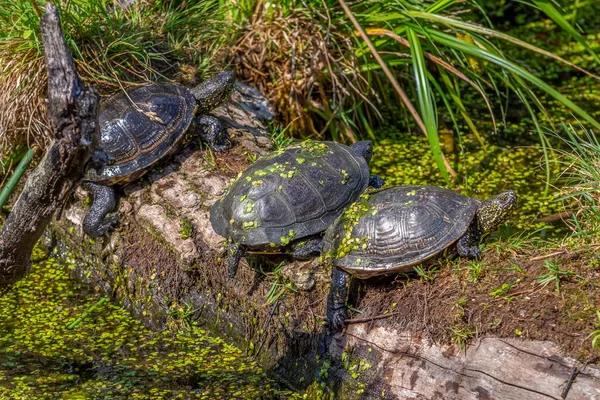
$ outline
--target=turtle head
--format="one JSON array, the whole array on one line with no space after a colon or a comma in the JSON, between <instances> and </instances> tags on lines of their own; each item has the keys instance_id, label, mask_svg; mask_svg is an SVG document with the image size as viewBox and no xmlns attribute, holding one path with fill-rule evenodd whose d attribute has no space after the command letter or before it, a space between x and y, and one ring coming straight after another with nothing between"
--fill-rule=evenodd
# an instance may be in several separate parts
<instances>
[{"instance_id":1,"label":"turtle head","mask_svg":"<svg viewBox=\"0 0 600 400\"><path fill-rule=\"evenodd\" d=\"M199 113L206 113L214 109L228 100L235 85L235 79L233 71L228 71L220 73L214 77L190 90L198 103L199 109Z\"/></svg>"},{"instance_id":2,"label":"turtle head","mask_svg":"<svg viewBox=\"0 0 600 400\"><path fill-rule=\"evenodd\" d=\"M479 224L483 232L490 232L496 229L500 224L506 220L516 206L517 202L517 198L516 193L512 190L507 190L502 193L482 202L478 207L477 216Z\"/></svg>"},{"instance_id":3,"label":"turtle head","mask_svg":"<svg viewBox=\"0 0 600 400\"><path fill-rule=\"evenodd\" d=\"M354 151L360 155L365 158L368 164L369 163L373 154L372 146L372 142L368 140L364 141L360 141L355 143L350 146Z\"/></svg>"}]
</instances>

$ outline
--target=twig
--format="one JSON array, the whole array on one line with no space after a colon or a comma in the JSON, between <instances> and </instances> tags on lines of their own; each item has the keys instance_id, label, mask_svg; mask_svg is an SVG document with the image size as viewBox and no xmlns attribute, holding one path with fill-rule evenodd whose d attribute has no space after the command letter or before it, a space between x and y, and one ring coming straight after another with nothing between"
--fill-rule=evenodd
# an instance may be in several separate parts
<instances>
[{"instance_id":1,"label":"twig","mask_svg":"<svg viewBox=\"0 0 600 400\"><path fill-rule=\"evenodd\" d=\"M566 398L571 387L575 379L579 372L578 368L575 366L573 366L569 379L567 381L565 386L562 391L561 396L562 399L566 399Z\"/></svg>"},{"instance_id":2,"label":"twig","mask_svg":"<svg viewBox=\"0 0 600 400\"><path fill-rule=\"evenodd\" d=\"M351 21L358 32L369 48L371 52L396 91L422 131L427 137L427 130L419 114L414 107L410 100L397 81L385 62L384 61L355 17L347 5L344 0L338 0L345 13ZM457 175L447 160L444 154L442 152L441 155L448 173L455 179Z\"/></svg>"},{"instance_id":3,"label":"twig","mask_svg":"<svg viewBox=\"0 0 600 400\"><path fill-rule=\"evenodd\" d=\"M267 335L264 332L271 319L274 314L276 309L277 309L279 301L279 299L277 299L274 304L270 313L262 328L263 332L263 340L262 340L260 345L256 351L256 354L258 354L262 348L266 340Z\"/></svg>"},{"instance_id":4,"label":"twig","mask_svg":"<svg viewBox=\"0 0 600 400\"><path fill-rule=\"evenodd\" d=\"M574 216L576 212L575 210L568 210L561 212L557 213L547 216L539 218L534 221L535 223L540 222L549 223L560 222L564 222L564 220L570 218Z\"/></svg>"},{"instance_id":5,"label":"twig","mask_svg":"<svg viewBox=\"0 0 600 400\"><path fill-rule=\"evenodd\" d=\"M30 0L30 3L31 1L33 7L37 14L40 19L42 18L42 14L40 9L36 2L36 0Z\"/></svg>"},{"instance_id":6,"label":"twig","mask_svg":"<svg viewBox=\"0 0 600 400\"><path fill-rule=\"evenodd\" d=\"M346 325L347 324L352 324L366 322L387 318L393 315L396 315L402 313L400 312L393 312L391 313L378 315L378 316L359 318L349 319L345 320Z\"/></svg>"},{"instance_id":7,"label":"twig","mask_svg":"<svg viewBox=\"0 0 600 400\"><path fill-rule=\"evenodd\" d=\"M565 250L561 250L559 251L558 251L547 254L540 256L534 257L529 259L529 262L542 260L553 257L554 256L563 254L568 252Z\"/></svg>"}]
</instances>

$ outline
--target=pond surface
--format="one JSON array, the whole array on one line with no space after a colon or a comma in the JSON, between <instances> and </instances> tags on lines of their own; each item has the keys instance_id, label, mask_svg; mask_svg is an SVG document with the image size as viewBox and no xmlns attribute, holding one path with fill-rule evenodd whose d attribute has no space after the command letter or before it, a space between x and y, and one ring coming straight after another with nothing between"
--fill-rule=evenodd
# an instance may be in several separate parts
<instances>
[{"instance_id":1,"label":"pond surface","mask_svg":"<svg viewBox=\"0 0 600 400\"><path fill-rule=\"evenodd\" d=\"M35 262L29 275L0 297L0 398L44 399L51 398L84 399L188 398L211 399L300 399L300 395L284 390L263 371L254 360L246 356L237 348L192 323L178 334L170 331L154 332L148 329L126 311L69 277L74 265L61 265L54 258L44 259L44 255L37 249L34 255Z\"/></svg>"}]
</instances>

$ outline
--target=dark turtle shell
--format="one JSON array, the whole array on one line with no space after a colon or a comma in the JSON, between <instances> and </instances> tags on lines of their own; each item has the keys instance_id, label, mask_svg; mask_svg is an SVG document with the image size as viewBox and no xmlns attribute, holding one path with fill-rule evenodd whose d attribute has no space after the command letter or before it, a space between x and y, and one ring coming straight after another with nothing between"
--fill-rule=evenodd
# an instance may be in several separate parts
<instances>
[{"instance_id":1,"label":"dark turtle shell","mask_svg":"<svg viewBox=\"0 0 600 400\"><path fill-rule=\"evenodd\" d=\"M191 123L197 108L197 102L189 90L178 84L165 84L142 87L127 93L122 92L112 97L102 104L99 119L101 137L99 146L110 158L109 164L97 173L92 179L102 183L121 184L131 182L143 175L149 168L176 148Z\"/></svg>"},{"instance_id":2,"label":"dark turtle shell","mask_svg":"<svg viewBox=\"0 0 600 400\"><path fill-rule=\"evenodd\" d=\"M287 245L290 241L322 232L339 216L347 205L358 199L369 183L369 169L365 159L348 146L333 142L306 141L261 158L238 176L225 195L212 206L210 220L214 231L223 237L231 238L233 242L250 247L277 247Z\"/></svg>"},{"instance_id":3,"label":"dark turtle shell","mask_svg":"<svg viewBox=\"0 0 600 400\"><path fill-rule=\"evenodd\" d=\"M429 186L411 186L407 185L388 188L369 194L363 195L360 200L349 207L344 213L326 232L323 243L323 254L334 259L333 264L360 278L412 270L412 266L419 264L438 255L464 235L478 208L479 201L459 194L444 188Z\"/></svg>"}]
</instances>

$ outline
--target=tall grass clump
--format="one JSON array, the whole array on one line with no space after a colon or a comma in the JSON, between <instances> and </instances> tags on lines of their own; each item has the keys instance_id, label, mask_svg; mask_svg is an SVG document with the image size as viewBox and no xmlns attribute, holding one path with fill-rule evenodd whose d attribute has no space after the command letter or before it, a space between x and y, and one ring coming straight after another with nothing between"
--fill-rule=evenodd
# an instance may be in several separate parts
<instances>
[{"instance_id":1,"label":"tall grass clump","mask_svg":"<svg viewBox=\"0 0 600 400\"><path fill-rule=\"evenodd\" d=\"M279 2L235 0L236 12L231 14L232 20L244 30L231 53L241 76L257 82L284 115L284 121L307 133L339 139L373 136L371 127L377 124L381 110L395 110L393 103L402 103L406 113L392 116L392 120L406 119L406 126L413 126L427 136L435 160L445 178L453 172L441 151L438 133L439 115L447 115L457 135L466 127L485 147L486 139L474 110L487 109L493 130L504 120L508 107L525 108L548 158L549 144L539 116L549 124L554 122L542 102L549 98L594 127L600 128L600 124L585 111L540 78L536 72L524 66L528 60L514 60L509 49L522 48L529 54L543 55L551 62L566 64L579 74L600 78L557 55L493 28L477 1L438 0L434 1L380 0L347 3L342 0L290 0ZM535 14L551 19L574 40L585 47L596 61L597 56L583 37L555 6L544 0L535 0ZM474 108L473 99L467 93L475 94L481 99Z\"/></svg>"},{"instance_id":2,"label":"tall grass clump","mask_svg":"<svg viewBox=\"0 0 600 400\"><path fill-rule=\"evenodd\" d=\"M227 30L220 21L219 0L190 0L185 2L158 0L153 2L137 1L126 7L120 6L121 2L110 0L70 0L57 2L66 39L77 64L79 74L86 83L98 87L103 94L113 92L127 86L159 80L172 79L193 81L208 73L213 65L213 58L227 37ZM6 154L12 148L21 145L45 147L50 138L45 122L45 106L46 75L39 30L39 19L45 2L39 0L0 0L0 154Z\"/></svg>"},{"instance_id":3,"label":"tall grass clump","mask_svg":"<svg viewBox=\"0 0 600 400\"><path fill-rule=\"evenodd\" d=\"M563 124L562 129L565 134L563 139L566 145L566 149L561 151L560 159L564 167L561 175L563 187L560 191L561 197L566 209L571 210L573 215L567 222L571 228L575 237L596 237L600 231L600 142L594 133L581 125L577 127L571 125Z\"/></svg>"}]
</instances>

